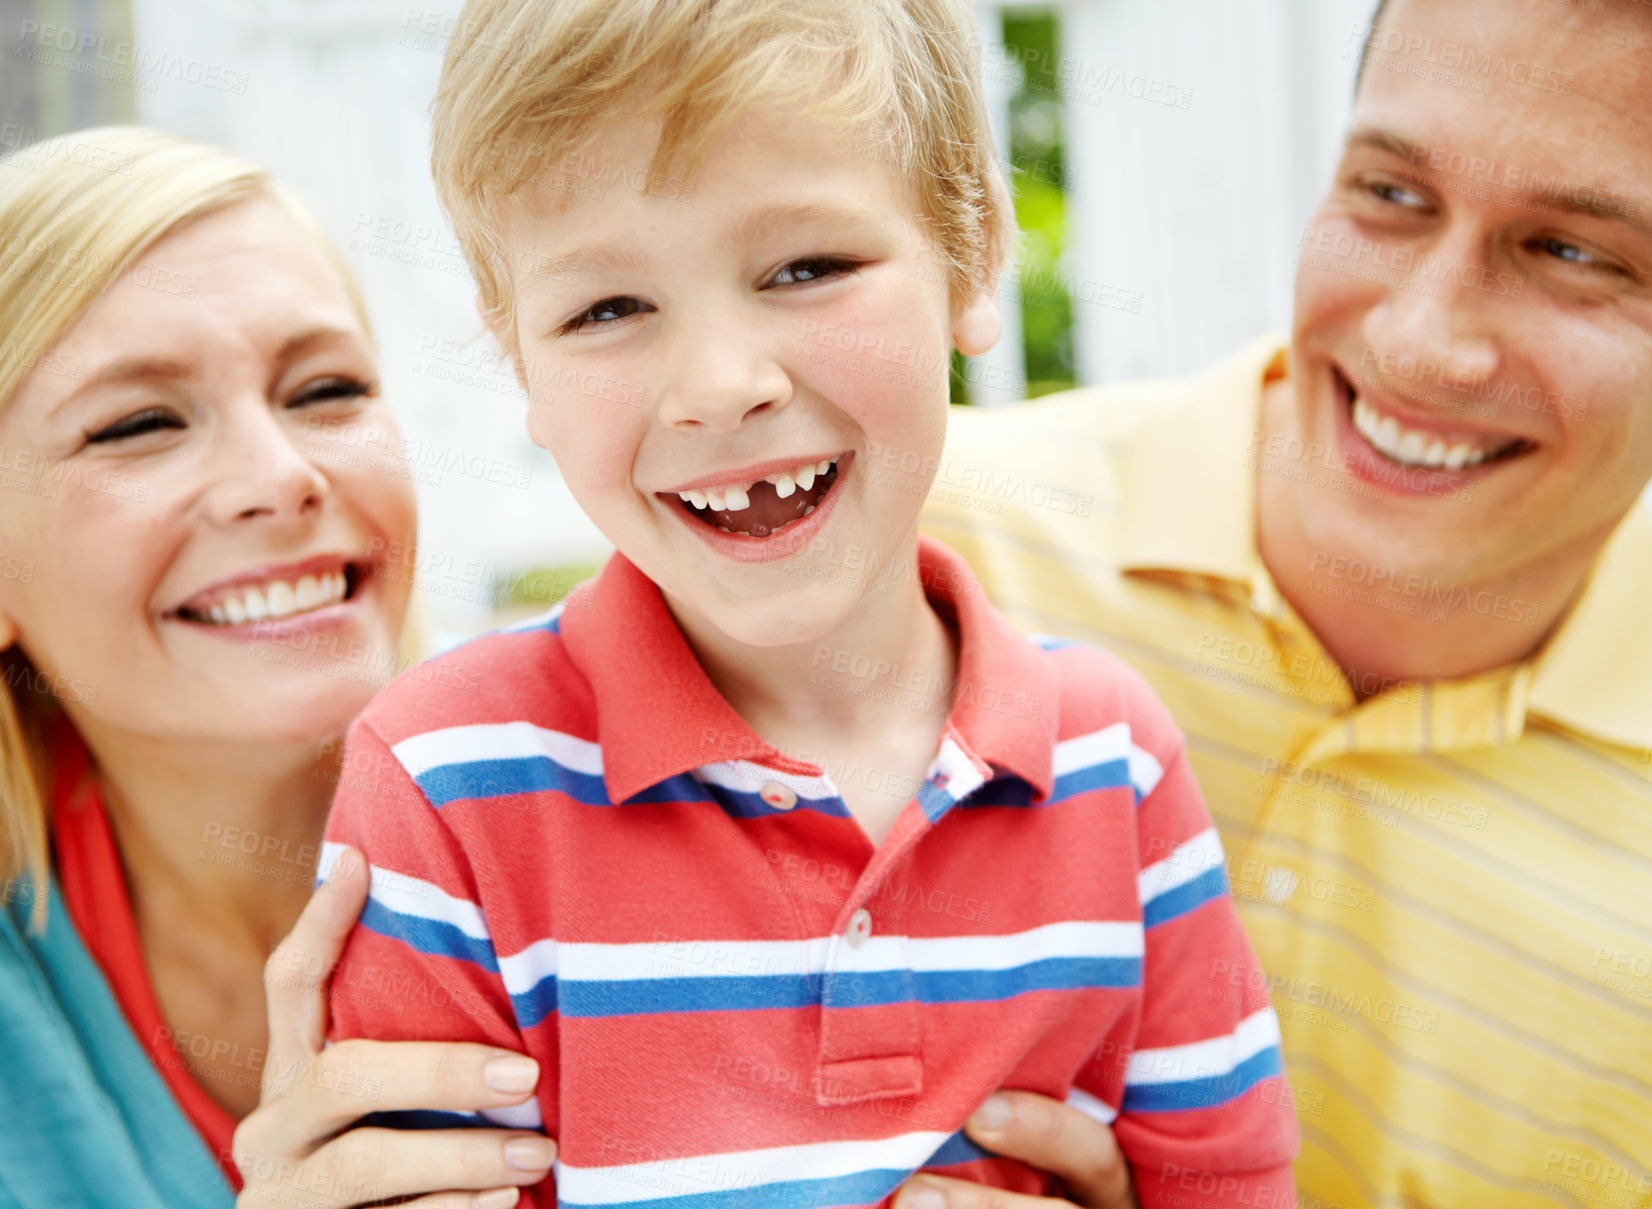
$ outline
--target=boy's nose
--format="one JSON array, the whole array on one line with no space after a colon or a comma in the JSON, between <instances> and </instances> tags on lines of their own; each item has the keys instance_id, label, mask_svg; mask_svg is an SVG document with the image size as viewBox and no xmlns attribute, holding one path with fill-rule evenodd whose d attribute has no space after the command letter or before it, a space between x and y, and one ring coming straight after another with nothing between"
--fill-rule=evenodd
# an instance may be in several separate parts
<instances>
[{"instance_id":1,"label":"boy's nose","mask_svg":"<svg viewBox=\"0 0 1652 1209\"><path fill-rule=\"evenodd\" d=\"M792 399L792 380L780 363L755 343L735 337L728 332L708 333L704 325L696 325L699 331L684 333L671 353L657 415L661 423L674 427L702 427L715 431L735 431L750 416L784 407Z\"/></svg>"}]
</instances>

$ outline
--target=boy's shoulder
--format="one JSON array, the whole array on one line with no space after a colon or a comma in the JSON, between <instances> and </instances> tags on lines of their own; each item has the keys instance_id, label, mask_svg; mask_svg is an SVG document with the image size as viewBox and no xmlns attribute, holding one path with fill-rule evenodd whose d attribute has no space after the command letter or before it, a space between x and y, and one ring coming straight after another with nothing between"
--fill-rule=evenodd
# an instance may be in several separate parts
<instances>
[{"instance_id":1,"label":"boy's shoulder","mask_svg":"<svg viewBox=\"0 0 1652 1209\"><path fill-rule=\"evenodd\" d=\"M588 737L595 736L594 704L589 684L569 655L560 626L568 608L588 607L588 588L582 586L542 616L485 633L407 668L371 701L359 719L391 744L430 731L524 722L542 728Z\"/></svg>"},{"instance_id":2,"label":"boy's shoulder","mask_svg":"<svg viewBox=\"0 0 1652 1209\"><path fill-rule=\"evenodd\" d=\"M1057 744L1068 743L1122 724L1127 727L1132 742L1164 763L1175 756L1183 745L1182 733L1155 690L1139 672L1119 656L1103 648L1070 639L1040 634L1027 634L1027 640L1039 647L1056 668L1059 688Z\"/></svg>"}]
</instances>

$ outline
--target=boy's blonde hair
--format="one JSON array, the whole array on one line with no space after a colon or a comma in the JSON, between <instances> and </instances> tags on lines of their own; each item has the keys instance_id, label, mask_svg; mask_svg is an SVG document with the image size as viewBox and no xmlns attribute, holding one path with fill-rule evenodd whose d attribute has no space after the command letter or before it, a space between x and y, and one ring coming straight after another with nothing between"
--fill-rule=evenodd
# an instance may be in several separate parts
<instances>
[{"instance_id":1,"label":"boy's blonde hair","mask_svg":"<svg viewBox=\"0 0 1652 1209\"><path fill-rule=\"evenodd\" d=\"M791 102L867 135L869 153L888 158L912 184L921 220L944 260L952 303L959 306L990 286L1007 258L1014 227L1010 201L999 174L981 92L978 42L971 11L961 0L468 0L448 45L433 111L435 184L480 289L479 305L494 335L517 357L509 260L495 228L502 204L558 163L585 150L602 129L629 118L658 119L662 129L648 187L679 169L688 175L730 122L754 107Z\"/></svg>"},{"instance_id":2,"label":"boy's blonde hair","mask_svg":"<svg viewBox=\"0 0 1652 1209\"><path fill-rule=\"evenodd\" d=\"M262 197L277 203L310 235L338 269L364 329L370 333L365 306L353 275L318 221L260 165L225 150L158 130L135 127L105 127L84 130L30 145L0 161L0 371L0 411L9 406L22 381L94 301L134 267L145 250L189 222L247 198ZM18 648L0 653L0 902L14 896L17 875L26 871L33 885L33 924L44 924L49 860L47 815L43 790L49 772L43 747L43 716L55 708L50 696L33 688L41 680Z\"/></svg>"}]
</instances>

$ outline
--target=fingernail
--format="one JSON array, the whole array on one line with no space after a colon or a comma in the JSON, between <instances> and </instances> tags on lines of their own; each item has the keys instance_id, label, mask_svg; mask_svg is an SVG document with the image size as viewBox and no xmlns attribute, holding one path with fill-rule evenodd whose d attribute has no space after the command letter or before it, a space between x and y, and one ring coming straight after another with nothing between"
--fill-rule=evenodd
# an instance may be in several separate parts
<instances>
[{"instance_id":1,"label":"fingernail","mask_svg":"<svg viewBox=\"0 0 1652 1209\"><path fill-rule=\"evenodd\" d=\"M504 1151L506 1162L513 1168L520 1171L540 1171L550 1167L556 1156L556 1144L547 1138L517 1138L505 1144Z\"/></svg>"},{"instance_id":2,"label":"fingernail","mask_svg":"<svg viewBox=\"0 0 1652 1209\"><path fill-rule=\"evenodd\" d=\"M946 1209L946 1196L934 1185L920 1181L912 1181L901 1194L900 1209Z\"/></svg>"},{"instance_id":3,"label":"fingernail","mask_svg":"<svg viewBox=\"0 0 1652 1209\"><path fill-rule=\"evenodd\" d=\"M989 1097L976 1111L970 1119L970 1124L979 1129L987 1131L998 1131L1008 1124L1013 1115L1013 1105L1004 1097L996 1094Z\"/></svg>"},{"instance_id":4,"label":"fingernail","mask_svg":"<svg viewBox=\"0 0 1652 1209\"><path fill-rule=\"evenodd\" d=\"M504 1094L522 1094L533 1090L538 1081L539 1069L537 1062L529 1058L517 1055L492 1059L483 1068L484 1081L491 1090Z\"/></svg>"},{"instance_id":5,"label":"fingernail","mask_svg":"<svg viewBox=\"0 0 1652 1209\"><path fill-rule=\"evenodd\" d=\"M512 1187L487 1191L473 1196L472 1209L510 1209L517 1204L520 1194L519 1189Z\"/></svg>"}]
</instances>

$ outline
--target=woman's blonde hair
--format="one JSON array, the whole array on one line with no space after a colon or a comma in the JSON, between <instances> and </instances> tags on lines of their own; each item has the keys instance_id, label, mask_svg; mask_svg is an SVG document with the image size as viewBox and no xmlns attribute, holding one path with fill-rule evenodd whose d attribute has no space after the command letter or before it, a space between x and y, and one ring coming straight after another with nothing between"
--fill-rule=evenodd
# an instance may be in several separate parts
<instances>
[{"instance_id":1,"label":"woman's blonde hair","mask_svg":"<svg viewBox=\"0 0 1652 1209\"><path fill-rule=\"evenodd\" d=\"M448 44L433 112L433 170L436 188L480 289L479 309L508 352L517 354L509 257L496 232L500 204L538 177L584 154L604 128L629 117L658 118L662 131L648 181L624 183L668 196L689 194L693 185L669 177L675 167L689 173L727 125L747 110L791 102L864 139L865 154L891 162L913 187L920 217L940 254L954 305L975 297L1005 264L1014 230L1013 210L1001 178L982 96L979 40L967 0L468 0Z\"/></svg>"},{"instance_id":2,"label":"woman's blonde hair","mask_svg":"<svg viewBox=\"0 0 1652 1209\"><path fill-rule=\"evenodd\" d=\"M134 126L87 129L31 145L0 161L0 369L0 410L9 405L23 380L94 301L130 271L147 249L185 224L234 203L256 197L276 202L311 235L338 269L365 331L369 331L366 309L352 273L312 213L261 166L226 150L162 131ZM35 691L41 681L21 650L0 651L0 877L8 901L25 873L33 885L32 925L44 925L49 852L45 788L48 782L43 722L54 706L49 692Z\"/></svg>"}]
</instances>

